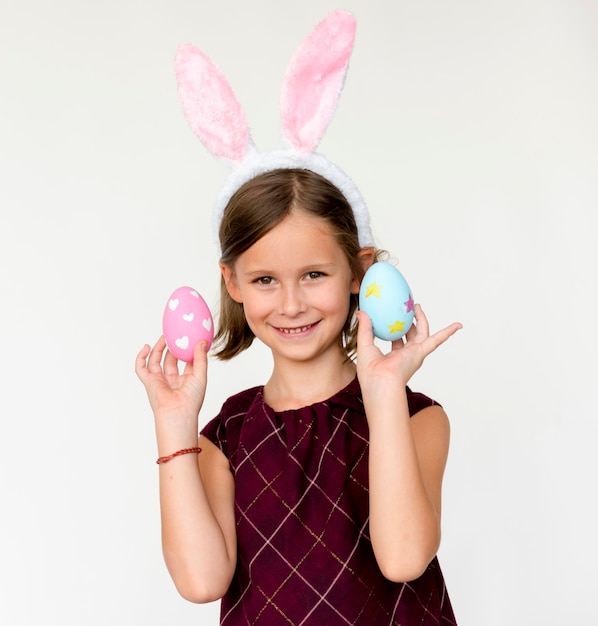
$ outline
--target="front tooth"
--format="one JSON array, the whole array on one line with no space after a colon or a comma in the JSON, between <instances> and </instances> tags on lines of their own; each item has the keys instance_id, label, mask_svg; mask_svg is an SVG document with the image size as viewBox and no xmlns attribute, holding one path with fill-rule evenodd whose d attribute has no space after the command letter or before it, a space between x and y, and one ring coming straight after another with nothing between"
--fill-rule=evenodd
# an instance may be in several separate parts
<instances>
[{"instance_id":1,"label":"front tooth","mask_svg":"<svg viewBox=\"0 0 598 626\"><path fill-rule=\"evenodd\" d=\"M284 333L289 334L293 334L306 331L310 326L311 325L306 325L308 326L301 327L297 329L281 329Z\"/></svg>"}]
</instances>

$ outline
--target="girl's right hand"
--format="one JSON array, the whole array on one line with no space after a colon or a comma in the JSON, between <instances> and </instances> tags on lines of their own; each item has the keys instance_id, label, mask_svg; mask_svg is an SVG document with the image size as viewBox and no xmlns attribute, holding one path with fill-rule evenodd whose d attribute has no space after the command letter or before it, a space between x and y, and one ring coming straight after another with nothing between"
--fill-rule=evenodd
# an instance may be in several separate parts
<instances>
[{"instance_id":1,"label":"girl's right hand","mask_svg":"<svg viewBox=\"0 0 598 626\"><path fill-rule=\"evenodd\" d=\"M162 335L152 348L146 344L136 357L135 370L137 375L145 387L151 407L157 420L167 416L169 421L177 419L187 421L196 419L203 403L205 395L207 380L207 344L204 340L196 345L194 351L194 360L186 364L182 373L179 372L178 361L174 355L166 349L166 341Z\"/></svg>"}]
</instances>

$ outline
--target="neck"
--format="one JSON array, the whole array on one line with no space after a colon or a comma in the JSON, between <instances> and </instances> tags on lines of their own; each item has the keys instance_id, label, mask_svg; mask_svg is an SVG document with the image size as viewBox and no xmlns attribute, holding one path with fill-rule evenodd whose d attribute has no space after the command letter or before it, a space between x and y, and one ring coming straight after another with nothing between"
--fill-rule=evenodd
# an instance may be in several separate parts
<instances>
[{"instance_id":1,"label":"neck","mask_svg":"<svg viewBox=\"0 0 598 626\"><path fill-rule=\"evenodd\" d=\"M264 387L264 399L269 406L278 411L304 407L327 399L346 386L352 381L356 374L356 368L353 362L346 360L343 353L340 358L331 363L329 359L321 363L308 362L280 363L275 362L271 377Z\"/></svg>"}]
</instances>

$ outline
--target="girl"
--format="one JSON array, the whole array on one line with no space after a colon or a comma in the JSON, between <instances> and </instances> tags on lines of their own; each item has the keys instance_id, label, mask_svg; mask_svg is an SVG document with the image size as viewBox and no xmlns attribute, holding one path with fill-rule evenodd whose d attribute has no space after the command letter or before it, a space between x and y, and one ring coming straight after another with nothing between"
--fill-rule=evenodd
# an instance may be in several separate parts
<instances>
[{"instance_id":1,"label":"girl","mask_svg":"<svg viewBox=\"0 0 598 626\"><path fill-rule=\"evenodd\" d=\"M375 345L369 317L356 309L361 277L380 254L373 246L361 247L353 209L339 189L324 177L306 169L282 168L258 175L241 185L226 204L219 231L222 282L220 324L215 343L217 357L228 360L250 346L255 336L272 350L273 370L265 385L237 393L225 401L220 414L205 425L197 442L198 418L206 389L207 357L205 342L196 346L193 360L180 375L177 362L161 337L151 350L147 344L136 357L136 372L146 389L154 415L160 461L160 496L164 557L179 592L194 603L221 599L221 625L278 624L448 625L456 623L436 556L440 541L441 486L449 445L449 422L443 409L428 397L411 391L407 384L424 359L462 326L456 323L432 335L419 304L412 329L385 354Z\"/></svg>"}]
</instances>

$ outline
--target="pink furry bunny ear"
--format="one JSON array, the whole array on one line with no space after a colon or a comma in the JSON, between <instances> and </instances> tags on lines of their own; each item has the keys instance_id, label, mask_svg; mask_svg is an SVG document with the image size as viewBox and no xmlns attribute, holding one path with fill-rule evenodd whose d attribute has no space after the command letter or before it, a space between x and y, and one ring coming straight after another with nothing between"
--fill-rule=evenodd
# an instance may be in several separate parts
<instances>
[{"instance_id":1,"label":"pink furry bunny ear","mask_svg":"<svg viewBox=\"0 0 598 626\"><path fill-rule=\"evenodd\" d=\"M207 55L192 45L183 45L176 51L175 66L179 96L187 119L193 131L212 153L227 160L238 163L242 161L248 149L250 138L245 114L233 91L225 77Z\"/></svg>"},{"instance_id":2,"label":"pink furry bunny ear","mask_svg":"<svg viewBox=\"0 0 598 626\"><path fill-rule=\"evenodd\" d=\"M280 107L283 134L286 144L283 149L259 152L254 145L247 124L245 114L226 79L215 65L202 51L191 45L180 46L176 54L175 65L179 95L187 119L193 131L210 151L227 162L232 169L217 197L212 213L214 235L217 243L220 225L225 209L234 193L251 179L266 172L284 168L311 170L329 180L345 197L352 208L358 231L360 246L374 246L367 207L353 180L337 166L315 150L333 116L343 85L355 38L356 22L350 12L334 11L321 21L299 47L289 63L283 84Z\"/></svg>"},{"instance_id":3,"label":"pink furry bunny ear","mask_svg":"<svg viewBox=\"0 0 598 626\"><path fill-rule=\"evenodd\" d=\"M297 152L304 154L314 151L321 139L334 113L343 85L355 38L356 20L351 14L343 11L334 11L321 21L296 51L288 66L281 94L281 109L282 127L286 138Z\"/></svg>"}]
</instances>

